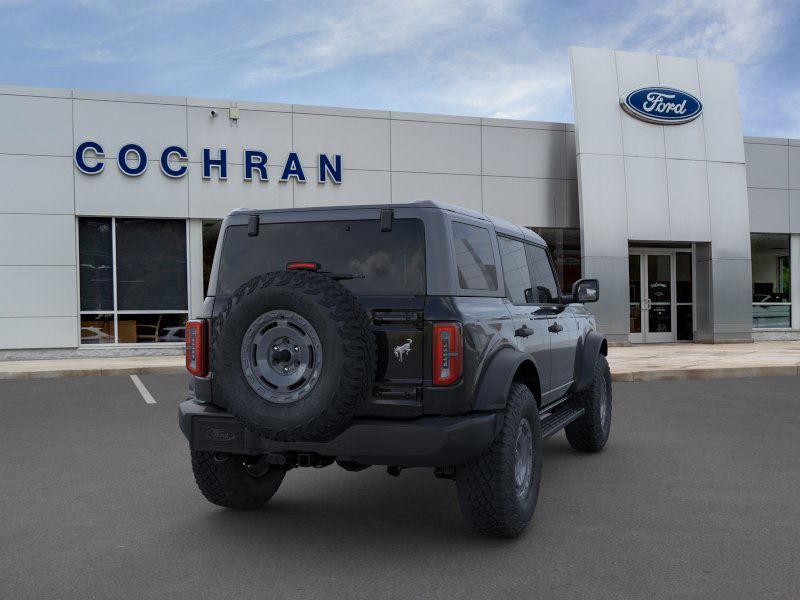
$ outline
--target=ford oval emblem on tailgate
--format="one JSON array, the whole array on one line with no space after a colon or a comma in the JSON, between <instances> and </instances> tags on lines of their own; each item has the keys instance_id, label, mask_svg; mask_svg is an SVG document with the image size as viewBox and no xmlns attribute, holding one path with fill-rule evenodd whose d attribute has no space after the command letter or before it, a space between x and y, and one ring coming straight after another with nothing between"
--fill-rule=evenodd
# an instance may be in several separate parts
<instances>
[{"instance_id":1,"label":"ford oval emblem on tailgate","mask_svg":"<svg viewBox=\"0 0 800 600\"><path fill-rule=\"evenodd\" d=\"M658 124L680 124L690 122L700 115L703 107L700 100L687 92L677 89L658 86L660 87L646 87L633 90L623 95L620 99L621 106L630 115L640 120Z\"/></svg>"},{"instance_id":2,"label":"ford oval emblem on tailgate","mask_svg":"<svg viewBox=\"0 0 800 600\"><path fill-rule=\"evenodd\" d=\"M205 435L213 441L218 442L228 442L234 440L236 436L233 432L225 429L215 428L211 428L206 430L205 431Z\"/></svg>"}]
</instances>

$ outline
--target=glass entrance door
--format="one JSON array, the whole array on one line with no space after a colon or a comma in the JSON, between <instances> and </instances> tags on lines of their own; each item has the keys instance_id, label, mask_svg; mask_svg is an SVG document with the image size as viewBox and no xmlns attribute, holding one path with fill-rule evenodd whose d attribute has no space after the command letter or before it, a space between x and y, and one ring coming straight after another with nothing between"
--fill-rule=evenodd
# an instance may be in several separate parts
<instances>
[{"instance_id":1,"label":"glass entrance door","mask_svg":"<svg viewBox=\"0 0 800 600\"><path fill-rule=\"evenodd\" d=\"M668 342L691 340L693 336L693 316L692 255L691 251L654 250L647 249L631 249L629 257L629 273L630 339L632 343Z\"/></svg>"}]
</instances>

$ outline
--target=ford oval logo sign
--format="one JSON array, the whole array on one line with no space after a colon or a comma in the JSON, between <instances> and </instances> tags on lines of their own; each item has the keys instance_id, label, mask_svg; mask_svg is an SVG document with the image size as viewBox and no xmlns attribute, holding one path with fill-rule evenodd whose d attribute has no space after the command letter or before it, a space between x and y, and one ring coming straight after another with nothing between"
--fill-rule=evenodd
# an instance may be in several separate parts
<instances>
[{"instance_id":1,"label":"ford oval logo sign","mask_svg":"<svg viewBox=\"0 0 800 600\"><path fill-rule=\"evenodd\" d=\"M698 98L684 91L667 87L645 87L630 91L620 98L620 104L627 113L636 118L648 122L662 124L680 124L690 122L699 116L702 111L702 103Z\"/></svg>"}]
</instances>

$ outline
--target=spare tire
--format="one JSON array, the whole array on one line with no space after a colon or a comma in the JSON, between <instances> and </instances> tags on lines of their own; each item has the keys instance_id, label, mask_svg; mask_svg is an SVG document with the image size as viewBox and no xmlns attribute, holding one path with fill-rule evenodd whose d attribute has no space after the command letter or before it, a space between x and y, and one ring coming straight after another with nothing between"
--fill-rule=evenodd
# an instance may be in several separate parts
<instances>
[{"instance_id":1,"label":"spare tire","mask_svg":"<svg viewBox=\"0 0 800 600\"><path fill-rule=\"evenodd\" d=\"M376 360L375 342L367 315L354 295L338 282L323 274L307 271L279 271L261 275L239 287L215 321L213 330L214 366L216 385L231 413L251 430L269 439L280 441L312 440L326 438L338 432L346 425L359 405L371 392Z\"/></svg>"}]
</instances>

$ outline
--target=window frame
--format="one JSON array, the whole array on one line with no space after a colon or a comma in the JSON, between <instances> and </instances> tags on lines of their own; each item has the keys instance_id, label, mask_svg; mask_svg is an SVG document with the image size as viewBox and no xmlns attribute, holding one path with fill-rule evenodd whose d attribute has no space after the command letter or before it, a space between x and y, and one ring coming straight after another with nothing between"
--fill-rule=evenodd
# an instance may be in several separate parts
<instances>
[{"instance_id":1,"label":"window frame","mask_svg":"<svg viewBox=\"0 0 800 600\"><path fill-rule=\"evenodd\" d=\"M79 223L82 218L109 219L111 224L112 278L113 310L83 310L80 306L80 261L78 260L77 278L78 286L78 344L80 348L134 347L139 348L158 347L183 347L186 342L119 342L119 316L130 315L171 314L186 315L188 321L191 311L191 274L189 228L189 220L161 217L119 217L121 219L174 220L184 221L184 237L186 262L187 310L178 309L162 310L118 310L116 222L118 217L114 216L102 215L78 215L75 220L76 244L76 254L79 259L80 251ZM84 315L112 316L114 325L114 341L109 343L85 344L81 342L82 319Z\"/></svg>"}]
</instances>

